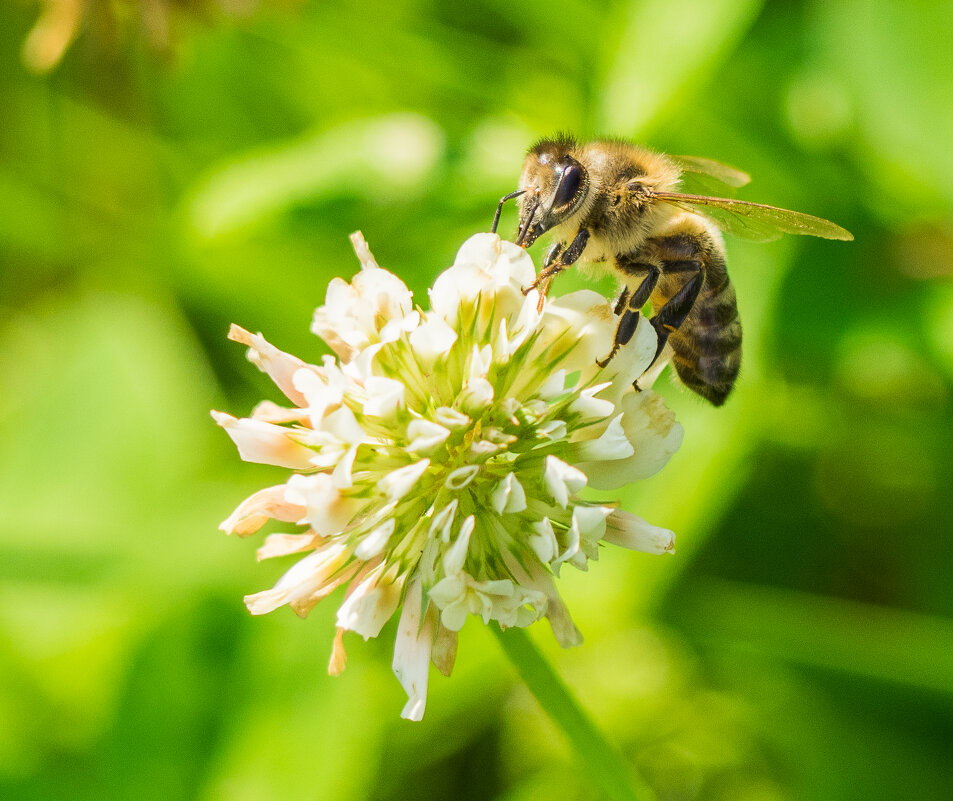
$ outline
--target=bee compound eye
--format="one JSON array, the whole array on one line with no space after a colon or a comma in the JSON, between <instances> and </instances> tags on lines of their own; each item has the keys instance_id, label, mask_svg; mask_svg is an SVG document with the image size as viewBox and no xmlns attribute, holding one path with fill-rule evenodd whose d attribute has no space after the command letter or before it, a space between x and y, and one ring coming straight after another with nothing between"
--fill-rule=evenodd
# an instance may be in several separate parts
<instances>
[{"instance_id":1,"label":"bee compound eye","mask_svg":"<svg viewBox=\"0 0 953 801\"><path fill-rule=\"evenodd\" d=\"M554 196L552 207L553 211L562 211L569 207L577 195L582 182L583 172L581 166L574 164L568 164L561 172L559 181Z\"/></svg>"}]
</instances>

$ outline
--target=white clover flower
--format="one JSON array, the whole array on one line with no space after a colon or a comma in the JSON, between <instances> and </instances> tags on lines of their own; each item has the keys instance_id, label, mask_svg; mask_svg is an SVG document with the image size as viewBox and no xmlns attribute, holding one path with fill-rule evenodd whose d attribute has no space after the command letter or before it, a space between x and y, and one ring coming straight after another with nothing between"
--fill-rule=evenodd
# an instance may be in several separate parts
<instances>
[{"instance_id":1,"label":"white clover flower","mask_svg":"<svg viewBox=\"0 0 953 801\"><path fill-rule=\"evenodd\" d=\"M424 711L430 660L447 676L453 667L457 634L471 614L504 627L526 626L545 615L562 646L582 641L553 582L565 563L584 571L603 541L654 554L673 550L674 535L623 511L579 497L585 487L613 488L658 471L681 443L682 429L653 390L632 388L656 352L655 330L644 323L604 370L595 362L611 350L616 322L606 298L585 290L538 305L538 293L521 291L535 279L534 263L523 249L485 233L464 243L453 266L438 277L430 293L432 311L414 310L410 293L398 278L377 266L361 238L355 242L364 269L349 284L335 279L314 319L314 329L338 355L313 366L276 349L260 337L233 325L229 337L248 346L250 360L272 377L294 408L262 403L248 420L213 411L213 417L234 440L243 459L296 470L286 483L254 493L220 526L227 532L250 536L270 518L300 525L301 532L269 535L258 557L306 554L270 589L245 598L249 611L259 615L286 604L302 617L338 586L346 585L329 671L337 675L345 666L344 631L374 638L399 611L393 669L409 697L402 716L419 721Z\"/></svg>"}]
</instances>

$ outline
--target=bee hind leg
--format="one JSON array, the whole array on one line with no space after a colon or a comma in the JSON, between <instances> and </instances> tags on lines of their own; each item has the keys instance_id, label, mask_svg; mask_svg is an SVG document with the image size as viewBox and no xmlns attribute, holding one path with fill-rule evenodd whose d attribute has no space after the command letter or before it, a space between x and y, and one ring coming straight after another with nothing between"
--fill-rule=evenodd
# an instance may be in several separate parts
<instances>
[{"instance_id":1,"label":"bee hind leg","mask_svg":"<svg viewBox=\"0 0 953 801\"><path fill-rule=\"evenodd\" d=\"M624 289L615 308L615 313L620 316L616 329L613 346L609 355L604 359L597 361L598 366L605 368L621 347L627 344L634 334L641 316L641 310L654 290L660 277L661 271L658 267L650 265L643 265L648 273L636 290L630 294L628 288Z\"/></svg>"},{"instance_id":2,"label":"bee hind leg","mask_svg":"<svg viewBox=\"0 0 953 801\"><path fill-rule=\"evenodd\" d=\"M666 264L666 272L693 272L691 276L676 293L663 305L649 321L655 329L657 336L657 349L652 361L647 367L646 372L656 363L671 333L675 332L682 325L694 306L705 280L705 271L700 261L685 261ZM640 389L636 380L635 389Z\"/></svg>"}]
</instances>

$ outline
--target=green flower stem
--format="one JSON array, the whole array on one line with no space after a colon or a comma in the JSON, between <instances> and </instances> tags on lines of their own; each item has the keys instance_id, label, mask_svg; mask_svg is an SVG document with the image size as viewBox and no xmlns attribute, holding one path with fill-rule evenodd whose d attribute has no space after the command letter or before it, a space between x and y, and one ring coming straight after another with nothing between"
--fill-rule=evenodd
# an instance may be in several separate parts
<instances>
[{"instance_id":1,"label":"green flower stem","mask_svg":"<svg viewBox=\"0 0 953 801\"><path fill-rule=\"evenodd\" d=\"M615 801L653 801L655 796L651 789L638 779L619 753L607 742L564 683L524 629L515 627L503 631L496 626L491 626L508 657L537 700L567 737L575 753L584 764L591 779L602 787L607 797Z\"/></svg>"}]
</instances>

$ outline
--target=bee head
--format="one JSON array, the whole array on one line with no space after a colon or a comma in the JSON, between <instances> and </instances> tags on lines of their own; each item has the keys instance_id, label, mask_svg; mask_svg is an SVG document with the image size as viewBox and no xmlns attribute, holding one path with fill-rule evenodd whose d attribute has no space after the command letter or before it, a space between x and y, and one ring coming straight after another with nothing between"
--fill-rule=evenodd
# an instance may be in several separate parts
<instances>
[{"instance_id":1,"label":"bee head","mask_svg":"<svg viewBox=\"0 0 953 801\"><path fill-rule=\"evenodd\" d=\"M579 209L588 194L589 178L587 170L571 153L576 147L575 141L568 138L559 138L554 140L543 140L531 149L527 156L520 182L520 189L526 191L520 198L520 223L516 243L528 249L542 233L564 223Z\"/></svg>"}]
</instances>

